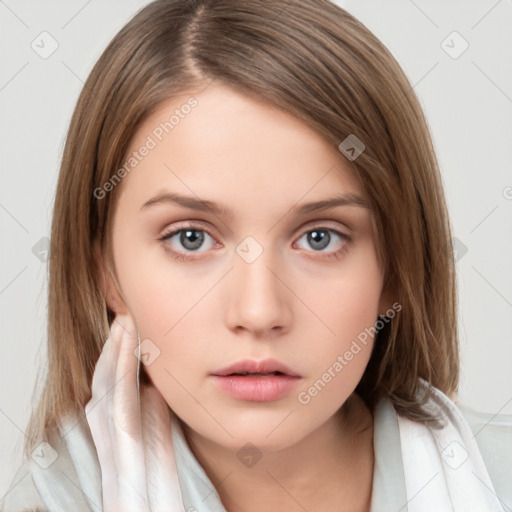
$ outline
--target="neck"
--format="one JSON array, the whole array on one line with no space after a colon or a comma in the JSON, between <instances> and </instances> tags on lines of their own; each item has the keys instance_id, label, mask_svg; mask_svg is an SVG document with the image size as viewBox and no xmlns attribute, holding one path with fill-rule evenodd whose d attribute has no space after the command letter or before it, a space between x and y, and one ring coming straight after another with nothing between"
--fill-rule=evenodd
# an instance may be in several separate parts
<instances>
[{"instance_id":1,"label":"neck","mask_svg":"<svg viewBox=\"0 0 512 512\"><path fill-rule=\"evenodd\" d=\"M326 422L298 442L281 450L264 453L260 460L252 467L244 467L237 458L237 454L201 436L181 422L184 433L191 450L216 488L223 504L228 512L256 512L279 509L290 511L325 511L330 509L338 511L367 512L370 506L373 474L373 418L370 411L359 396L353 393L341 408Z\"/></svg>"}]
</instances>

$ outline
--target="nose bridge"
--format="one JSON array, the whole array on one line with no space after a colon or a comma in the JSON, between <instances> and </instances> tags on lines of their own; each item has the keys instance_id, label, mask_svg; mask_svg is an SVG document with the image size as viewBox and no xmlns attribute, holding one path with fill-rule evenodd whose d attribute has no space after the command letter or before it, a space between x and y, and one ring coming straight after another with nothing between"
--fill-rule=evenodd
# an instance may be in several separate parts
<instances>
[{"instance_id":1,"label":"nose bridge","mask_svg":"<svg viewBox=\"0 0 512 512\"><path fill-rule=\"evenodd\" d=\"M235 248L234 263L234 269L232 275L233 283L233 294L230 299L228 310L228 322L232 328L243 328L256 332L267 331L277 327L284 328L288 325L290 318L290 306L287 302L288 298L285 288L276 275L282 263L278 253L265 242L260 243L257 239L249 235Z\"/></svg>"}]
</instances>

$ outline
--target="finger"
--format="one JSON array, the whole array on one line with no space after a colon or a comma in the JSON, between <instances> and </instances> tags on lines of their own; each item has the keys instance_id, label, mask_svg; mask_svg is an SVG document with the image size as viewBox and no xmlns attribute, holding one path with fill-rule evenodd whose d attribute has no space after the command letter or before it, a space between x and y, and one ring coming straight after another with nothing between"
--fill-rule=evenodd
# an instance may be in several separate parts
<instances>
[{"instance_id":1,"label":"finger","mask_svg":"<svg viewBox=\"0 0 512 512\"><path fill-rule=\"evenodd\" d=\"M118 357L118 353L121 345L118 340L122 332L122 327L117 318L113 322L111 326L109 335L103 346L100 356L96 364L92 382L92 398L99 399L103 398L110 389L114 386Z\"/></svg>"},{"instance_id":2,"label":"finger","mask_svg":"<svg viewBox=\"0 0 512 512\"><path fill-rule=\"evenodd\" d=\"M137 386L137 374L138 360L136 354L138 346L138 338L137 329L133 320L129 314L125 314L118 316L118 323L121 328L120 335L114 339L117 358L114 392L111 396L112 400L112 406L114 410L116 418L116 426L126 432L134 438L140 438L140 419L139 402Z\"/></svg>"}]
</instances>

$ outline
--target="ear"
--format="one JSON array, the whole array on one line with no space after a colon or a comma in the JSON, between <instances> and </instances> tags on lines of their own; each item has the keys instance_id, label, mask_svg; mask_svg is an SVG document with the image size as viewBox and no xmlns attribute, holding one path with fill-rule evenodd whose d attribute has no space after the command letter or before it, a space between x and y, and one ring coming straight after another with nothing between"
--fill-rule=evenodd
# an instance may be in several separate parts
<instances>
[{"instance_id":1,"label":"ear","mask_svg":"<svg viewBox=\"0 0 512 512\"><path fill-rule=\"evenodd\" d=\"M97 272L100 282L101 289L104 297L110 310L117 314L124 314L129 311L119 291L114 274L109 263L105 258L102 252L101 245L97 239L94 244L94 250Z\"/></svg>"}]
</instances>

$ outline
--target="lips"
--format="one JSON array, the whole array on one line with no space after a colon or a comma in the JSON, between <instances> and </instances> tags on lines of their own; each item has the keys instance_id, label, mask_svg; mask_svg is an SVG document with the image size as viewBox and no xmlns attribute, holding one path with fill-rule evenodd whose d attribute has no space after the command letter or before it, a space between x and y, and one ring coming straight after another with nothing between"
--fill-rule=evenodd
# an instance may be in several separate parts
<instances>
[{"instance_id":1,"label":"lips","mask_svg":"<svg viewBox=\"0 0 512 512\"><path fill-rule=\"evenodd\" d=\"M235 363L223 368L214 371L211 375L220 376L237 375L244 376L279 375L294 377L302 377L298 373L294 371L286 365L275 359L267 359L260 361L246 359Z\"/></svg>"}]
</instances>

